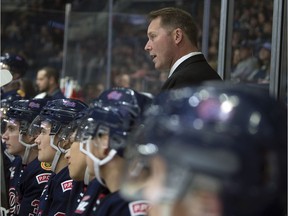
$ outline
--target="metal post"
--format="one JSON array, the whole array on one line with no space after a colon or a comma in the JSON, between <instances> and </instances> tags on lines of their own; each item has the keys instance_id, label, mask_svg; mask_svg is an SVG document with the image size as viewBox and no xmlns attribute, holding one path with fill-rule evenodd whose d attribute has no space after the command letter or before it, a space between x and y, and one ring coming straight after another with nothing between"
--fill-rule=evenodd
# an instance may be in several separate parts
<instances>
[{"instance_id":1,"label":"metal post","mask_svg":"<svg viewBox=\"0 0 288 216\"><path fill-rule=\"evenodd\" d=\"M203 23L202 40L202 52L207 59L208 57L209 37L210 19L210 12L211 0L205 0L204 3Z\"/></svg>"},{"instance_id":2,"label":"metal post","mask_svg":"<svg viewBox=\"0 0 288 216\"><path fill-rule=\"evenodd\" d=\"M222 0L221 3L221 7L220 28L219 39L218 60L218 66L217 71L220 76L225 80L230 79L231 67L231 56L232 50L231 46L232 38L233 26L234 4L234 0Z\"/></svg>"},{"instance_id":3,"label":"metal post","mask_svg":"<svg viewBox=\"0 0 288 216\"><path fill-rule=\"evenodd\" d=\"M69 23L71 8L71 4L69 3L65 5L65 22L64 33L63 56L62 65L61 78L63 78L65 74L66 70L67 53L68 34Z\"/></svg>"},{"instance_id":4,"label":"metal post","mask_svg":"<svg viewBox=\"0 0 288 216\"><path fill-rule=\"evenodd\" d=\"M111 76L111 72L112 54L112 40L113 16L113 0L109 0L108 20L108 38L107 55L107 71L106 88L110 88Z\"/></svg>"},{"instance_id":5,"label":"metal post","mask_svg":"<svg viewBox=\"0 0 288 216\"><path fill-rule=\"evenodd\" d=\"M283 5L284 0L274 0L273 13L272 35L271 50L271 59L270 76L270 80L269 91L270 95L278 99L279 97L280 80L281 66L281 49L283 52L283 46L285 42L283 40L282 35L283 21L284 20L283 13L284 10ZM286 28L287 30L287 25Z\"/></svg>"}]
</instances>

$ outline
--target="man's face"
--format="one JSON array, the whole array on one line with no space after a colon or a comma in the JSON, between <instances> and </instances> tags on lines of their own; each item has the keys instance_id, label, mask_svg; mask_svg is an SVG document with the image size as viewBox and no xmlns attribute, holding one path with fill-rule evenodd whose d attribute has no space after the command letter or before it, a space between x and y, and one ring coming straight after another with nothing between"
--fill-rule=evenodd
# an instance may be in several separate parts
<instances>
[{"instance_id":1,"label":"man's face","mask_svg":"<svg viewBox=\"0 0 288 216\"><path fill-rule=\"evenodd\" d=\"M39 92L45 92L49 90L49 79L46 75L46 71L45 70L42 70L38 71L36 80L36 84L38 88Z\"/></svg>"},{"instance_id":2,"label":"man's face","mask_svg":"<svg viewBox=\"0 0 288 216\"><path fill-rule=\"evenodd\" d=\"M149 52L149 54L151 57L156 69L159 70L170 70L170 69L177 59L175 59L175 50L176 46L174 41L173 39L173 35L172 31L169 31L161 26L160 24L161 18L157 18L153 20L152 20L149 26L147 31L148 41L146 44L144 49Z\"/></svg>"},{"instance_id":3,"label":"man's face","mask_svg":"<svg viewBox=\"0 0 288 216\"><path fill-rule=\"evenodd\" d=\"M45 162L52 163L56 150L51 147L50 144L50 138L51 124L47 122L42 122L41 125L41 132L36 139L35 142L38 146L38 160L42 162Z\"/></svg>"},{"instance_id":4,"label":"man's face","mask_svg":"<svg viewBox=\"0 0 288 216\"><path fill-rule=\"evenodd\" d=\"M7 122L6 128L2 138L4 141L6 146L7 152L13 155L17 155L21 156L24 155L25 149L25 148L19 141L19 127L20 125L18 121L11 119L10 118Z\"/></svg>"}]
</instances>

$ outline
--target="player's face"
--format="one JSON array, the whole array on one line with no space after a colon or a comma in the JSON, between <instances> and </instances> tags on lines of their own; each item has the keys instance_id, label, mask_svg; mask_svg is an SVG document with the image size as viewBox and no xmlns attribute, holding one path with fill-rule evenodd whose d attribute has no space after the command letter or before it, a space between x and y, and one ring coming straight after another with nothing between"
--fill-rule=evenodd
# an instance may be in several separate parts
<instances>
[{"instance_id":1,"label":"player's face","mask_svg":"<svg viewBox=\"0 0 288 216\"><path fill-rule=\"evenodd\" d=\"M25 151L25 147L19 142L19 126L20 126L19 122L12 119L9 119L7 122L6 129L2 137L2 138L4 141L6 146L7 152L13 155L16 155L23 156Z\"/></svg>"},{"instance_id":2,"label":"player's face","mask_svg":"<svg viewBox=\"0 0 288 216\"><path fill-rule=\"evenodd\" d=\"M84 179L86 168L87 167L86 160L86 155L80 151L80 142L72 138L75 137L76 133L76 131L72 134L71 139L72 140L74 140L70 148L66 154L65 155L66 160L67 158L68 164L69 174L72 179L78 181L83 181Z\"/></svg>"},{"instance_id":3,"label":"player's face","mask_svg":"<svg viewBox=\"0 0 288 216\"><path fill-rule=\"evenodd\" d=\"M38 160L42 162L46 162L51 163L53 160L56 150L51 147L50 144L50 138L51 124L47 122L41 122L41 132L36 139L35 142L38 146Z\"/></svg>"},{"instance_id":4,"label":"player's face","mask_svg":"<svg viewBox=\"0 0 288 216\"><path fill-rule=\"evenodd\" d=\"M173 32L169 31L161 26L161 18L157 18L153 20L152 20L148 27L147 34L148 38L148 42L146 44L144 49L149 52L156 69L159 70L169 70L175 62L178 59L175 59L174 54L175 56L175 51L174 47L176 46L173 39Z\"/></svg>"}]
</instances>

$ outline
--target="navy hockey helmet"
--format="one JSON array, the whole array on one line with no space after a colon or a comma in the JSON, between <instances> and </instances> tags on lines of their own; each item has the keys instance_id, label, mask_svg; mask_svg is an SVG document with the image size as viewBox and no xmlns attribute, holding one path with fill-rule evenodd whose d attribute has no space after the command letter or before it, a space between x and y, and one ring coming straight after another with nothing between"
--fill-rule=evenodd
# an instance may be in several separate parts
<instances>
[{"instance_id":1,"label":"navy hockey helmet","mask_svg":"<svg viewBox=\"0 0 288 216\"><path fill-rule=\"evenodd\" d=\"M23 99L20 95L16 94L12 94L5 98L0 101L0 111L1 127L1 134L5 132L6 125L6 121L4 121L7 117L7 113L10 108L13 101Z\"/></svg>"},{"instance_id":2,"label":"navy hockey helmet","mask_svg":"<svg viewBox=\"0 0 288 216\"><path fill-rule=\"evenodd\" d=\"M280 103L259 90L243 84L239 85L221 84L211 82L201 87L184 88L159 95L159 103L150 110L151 116L146 119L144 126L139 128L133 135L126 149L125 154L127 164L121 188L121 192L128 198L141 198L159 202L166 202L178 200L191 188L207 188L212 187L211 181L199 181L199 179L213 179L213 187L218 189L224 206L224 215L264 215L268 212L272 215L280 215L281 208L285 210L286 200L286 188L287 172L286 168L287 156L287 110L284 104ZM152 164L154 159L159 156L164 160L167 173L162 183L161 193L153 193L155 183L150 185L151 180L162 176L159 172L155 173Z\"/></svg>"},{"instance_id":3,"label":"navy hockey helmet","mask_svg":"<svg viewBox=\"0 0 288 216\"><path fill-rule=\"evenodd\" d=\"M134 116L130 114L132 113L127 112L124 116L120 108L116 107L108 106L102 106L100 107L89 108L89 112L84 121L83 121L78 129L76 137L80 137L80 140L84 141L91 137L93 138L101 133L105 132L109 134L109 148L117 150L118 154L122 155L124 146L125 146L125 141L129 132L131 132L133 125L130 124L134 120Z\"/></svg>"},{"instance_id":4,"label":"navy hockey helmet","mask_svg":"<svg viewBox=\"0 0 288 216\"><path fill-rule=\"evenodd\" d=\"M30 124L40 113L42 109L46 104L48 101L48 99L32 99L28 100L17 100L13 102L10 108L7 113L7 116L20 122L20 133L26 133L28 130Z\"/></svg>"},{"instance_id":5,"label":"navy hockey helmet","mask_svg":"<svg viewBox=\"0 0 288 216\"><path fill-rule=\"evenodd\" d=\"M139 116L135 116L132 109L127 109L124 107L117 105L112 105L106 106L103 104L98 103L97 106L90 109L88 114L85 118L81 124L77 129L76 137L80 140L80 151L81 151L92 159L94 164L94 170L95 176L100 183L104 185L101 179L100 174L100 166L104 165L113 159L116 154L123 157L123 151L126 146L126 142L128 135L134 127L134 121ZM103 158L99 158L93 154L92 150L92 143L97 149L99 146L95 141L101 139L104 135L108 135L107 155Z\"/></svg>"},{"instance_id":6,"label":"navy hockey helmet","mask_svg":"<svg viewBox=\"0 0 288 216\"><path fill-rule=\"evenodd\" d=\"M120 114L122 111L124 116L128 111L135 119L135 121L141 119L144 111L152 102L152 98L142 93L140 93L134 90L129 88L119 87L115 87L110 89L109 89L101 93L98 98L91 103L91 107L99 106L100 105L118 107Z\"/></svg>"},{"instance_id":7,"label":"navy hockey helmet","mask_svg":"<svg viewBox=\"0 0 288 216\"><path fill-rule=\"evenodd\" d=\"M0 59L1 59L1 63L2 63L1 67L9 70L12 74L17 73L19 73L21 77L24 76L28 68L28 65L26 61L22 56L13 54L5 53Z\"/></svg>"},{"instance_id":8,"label":"navy hockey helmet","mask_svg":"<svg viewBox=\"0 0 288 216\"><path fill-rule=\"evenodd\" d=\"M74 118L68 125L64 126L59 134L59 136L60 140L64 141L68 141L73 142L75 139L79 141L81 140L76 138L79 138L75 136L73 141L70 139L72 134L75 132L78 127L80 127L82 122L88 114L90 110L89 109L91 108L87 107L77 113L76 114Z\"/></svg>"},{"instance_id":9,"label":"navy hockey helmet","mask_svg":"<svg viewBox=\"0 0 288 216\"><path fill-rule=\"evenodd\" d=\"M110 142L111 148L118 148L119 146L123 146L124 139L126 139L128 133L134 129L142 118L143 113L146 108L152 103L152 98L146 95L131 89L122 87L115 87L105 91L96 99L90 104L91 110L89 116L90 120L85 122L90 125L92 124L90 123L96 121L91 125L95 124L95 127L83 127L90 129L86 131L88 135L94 137L97 131L97 125L106 125L109 129ZM85 135L84 137L89 137Z\"/></svg>"},{"instance_id":10,"label":"navy hockey helmet","mask_svg":"<svg viewBox=\"0 0 288 216\"><path fill-rule=\"evenodd\" d=\"M47 103L43 108L39 115L34 120L29 130L30 135L37 135L40 131L40 124L42 121L46 121L50 122L52 127L51 130L50 134L53 135L57 134L63 126L67 125L74 119L78 112L88 107L86 104L79 100L75 99L70 99L66 98L68 99L57 99L49 101Z\"/></svg>"}]
</instances>

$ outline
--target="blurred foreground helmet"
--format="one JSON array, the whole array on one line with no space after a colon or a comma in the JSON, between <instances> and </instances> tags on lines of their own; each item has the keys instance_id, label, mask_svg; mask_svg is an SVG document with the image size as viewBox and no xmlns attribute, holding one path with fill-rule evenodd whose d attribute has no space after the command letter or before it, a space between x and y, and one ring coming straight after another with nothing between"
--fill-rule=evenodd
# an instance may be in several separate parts
<instances>
[{"instance_id":1,"label":"blurred foreground helmet","mask_svg":"<svg viewBox=\"0 0 288 216\"><path fill-rule=\"evenodd\" d=\"M28 65L25 59L22 57L21 56L7 53L6 53L0 58L1 62L1 68L5 69L4 68L9 70L12 74L13 76L16 72L17 73L21 76L20 77L24 76L28 68Z\"/></svg>"},{"instance_id":2,"label":"blurred foreground helmet","mask_svg":"<svg viewBox=\"0 0 288 216\"><path fill-rule=\"evenodd\" d=\"M285 106L264 94L259 90L243 85L225 85L211 82L205 86L192 88L186 88L164 93L157 98L158 104L154 104L148 112L150 116L146 120L143 126L138 129L131 138L124 154L127 160L126 168L120 192L128 199L146 199L154 203L166 203L179 201L188 193L202 189L219 192L223 208L223 215L249 216L262 215L283 215L286 207L286 193L287 133L287 110Z\"/></svg>"}]
</instances>

